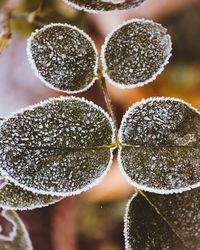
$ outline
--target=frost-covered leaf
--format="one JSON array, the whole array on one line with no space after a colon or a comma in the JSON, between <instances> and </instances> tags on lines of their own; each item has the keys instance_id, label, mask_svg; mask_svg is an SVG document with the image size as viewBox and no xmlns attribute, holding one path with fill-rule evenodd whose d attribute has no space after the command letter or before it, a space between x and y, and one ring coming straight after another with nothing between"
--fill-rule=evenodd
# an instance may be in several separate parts
<instances>
[{"instance_id":1,"label":"frost-covered leaf","mask_svg":"<svg viewBox=\"0 0 200 250\"><path fill-rule=\"evenodd\" d=\"M116 10L122 10L129 9L137 7L147 0L62 0L66 3L80 10L84 10L85 11L94 13L99 12L109 11Z\"/></svg>"},{"instance_id":2,"label":"frost-covered leaf","mask_svg":"<svg viewBox=\"0 0 200 250\"><path fill-rule=\"evenodd\" d=\"M34 194L33 192L25 190L5 180L1 184L1 179L0 182L0 207L5 209L20 210L24 210L38 208L50 205L51 204L58 202L62 197L47 195Z\"/></svg>"},{"instance_id":3,"label":"frost-covered leaf","mask_svg":"<svg viewBox=\"0 0 200 250\"><path fill-rule=\"evenodd\" d=\"M2 213L2 216L13 225L12 232L7 236L0 234L0 249L3 250L33 250L32 245L30 241L28 233L23 223L16 213L12 211L8 210L4 210Z\"/></svg>"},{"instance_id":4,"label":"frost-covered leaf","mask_svg":"<svg viewBox=\"0 0 200 250\"><path fill-rule=\"evenodd\" d=\"M97 52L94 43L88 35L76 27L66 24L51 24L44 26L41 30L36 30L28 40L27 49L28 56L30 63L36 74L47 86L68 93L74 93L81 92L89 88L94 82L96 78L98 65Z\"/></svg>"},{"instance_id":5,"label":"frost-covered leaf","mask_svg":"<svg viewBox=\"0 0 200 250\"><path fill-rule=\"evenodd\" d=\"M200 190L198 188L179 194L164 195L149 193L145 193L147 200L144 195L138 194L134 195L132 199L128 203L125 218L125 230L124 230L126 242L126 250L155 249L186 250L184 249L196 250L200 248Z\"/></svg>"},{"instance_id":6,"label":"frost-covered leaf","mask_svg":"<svg viewBox=\"0 0 200 250\"><path fill-rule=\"evenodd\" d=\"M153 98L147 99L133 105L127 112L123 118L119 133L119 139L124 145L119 151L119 157L120 167L125 176L131 184L143 190L159 193L168 193L179 192L193 188L200 185L200 116L199 112L186 103L178 99L177 98Z\"/></svg>"},{"instance_id":7,"label":"frost-covered leaf","mask_svg":"<svg viewBox=\"0 0 200 250\"><path fill-rule=\"evenodd\" d=\"M43 194L61 195L65 196L79 193L88 189L99 183L107 172L111 164L112 156L112 150L110 147L114 139L113 126L110 118L102 109L93 103L80 98L70 97L62 97L58 98L53 98L19 112L4 121L0 129L0 167L2 167L3 173L11 182L28 190Z\"/></svg>"},{"instance_id":8,"label":"frost-covered leaf","mask_svg":"<svg viewBox=\"0 0 200 250\"><path fill-rule=\"evenodd\" d=\"M146 84L154 80L163 70L171 55L171 39L167 32L167 30L160 25L152 21L141 19L131 19L120 26L108 35L102 48L102 61L104 72L104 76L115 86L121 88L132 88Z\"/></svg>"}]
</instances>

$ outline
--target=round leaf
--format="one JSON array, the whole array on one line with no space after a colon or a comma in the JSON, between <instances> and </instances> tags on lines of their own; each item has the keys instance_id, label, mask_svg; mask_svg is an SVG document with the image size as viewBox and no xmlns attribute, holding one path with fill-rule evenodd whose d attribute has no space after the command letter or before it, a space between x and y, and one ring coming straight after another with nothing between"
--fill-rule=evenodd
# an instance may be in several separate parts
<instances>
[{"instance_id":1,"label":"round leaf","mask_svg":"<svg viewBox=\"0 0 200 250\"><path fill-rule=\"evenodd\" d=\"M20 187L16 186L13 184L9 182L5 181L0 188L0 207L4 209L21 210L25 210L38 208L50 205L51 204L58 202L63 197L58 197L49 195L45 195L35 194L32 192L25 190Z\"/></svg>"},{"instance_id":2,"label":"round leaf","mask_svg":"<svg viewBox=\"0 0 200 250\"><path fill-rule=\"evenodd\" d=\"M110 147L114 140L113 126L111 120L104 111L93 103L80 98L68 97L63 97L59 98L53 98L19 112L4 121L0 129L0 166L2 167L3 173L11 182L28 190L43 194L60 195L64 196L76 194L87 190L100 182L107 172L111 164L112 158L112 150Z\"/></svg>"},{"instance_id":3,"label":"round leaf","mask_svg":"<svg viewBox=\"0 0 200 250\"><path fill-rule=\"evenodd\" d=\"M94 82L96 78L98 65L97 52L94 43L88 35L76 27L66 24L52 24L44 26L41 30L36 30L28 40L27 49L28 56L30 63L36 74L45 84L51 88L69 93L76 93L81 92L89 88Z\"/></svg>"},{"instance_id":4,"label":"round leaf","mask_svg":"<svg viewBox=\"0 0 200 250\"><path fill-rule=\"evenodd\" d=\"M133 19L124 23L108 35L102 48L102 61L104 72L104 77L108 79L114 86L121 88L132 88L144 85L154 80L163 70L171 55L171 39L167 32L167 30L160 25L152 21L141 19Z\"/></svg>"},{"instance_id":5,"label":"round leaf","mask_svg":"<svg viewBox=\"0 0 200 250\"><path fill-rule=\"evenodd\" d=\"M153 98L147 99L133 105L127 112L123 118L119 133L119 139L124 145L119 151L119 161L122 172L131 184L143 190L159 193L166 193L181 192L196 187L200 186L200 173L199 169L200 165L200 116L199 112L186 103L178 99L177 98Z\"/></svg>"},{"instance_id":6,"label":"round leaf","mask_svg":"<svg viewBox=\"0 0 200 250\"><path fill-rule=\"evenodd\" d=\"M32 250L33 248L27 231L23 223L16 213L12 211L8 210L9 211L4 211L2 212L2 216L13 225L13 227L12 231L9 236L4 236L0 234L0 249L5 250L9 250L13 249L18 250Z\"/></svg>"},{"instance_id":7,"label":"round leaf","mask_svg":"<svg viewBox=\"0 0 200 250\"><path fill-rule=\"evenodd\" d=\"M108 11L117 10L124 10L133 8L137 7L147 0L94 0L96 1L90 0L64 0L64 2L80 10L82 10L93 13Z\"/></svg>"},{"instance_id":8,"label":"round leaf","mask_svg":"<svg viewBox=\"0 0 200 250\"><path fill-rule=\"evenodd\" d=\"M162 195L149 193L141 194L135 194L132 199L128 203L125 218L125 230L124 230L126 246L126 250L145 249L168 249L185 250L189 249L194 250L199 249L200 245L200 231L199 233L200 221L199 219L200 215L200 193L198 188L180 194Z\"/></svg>"}]
</instances>

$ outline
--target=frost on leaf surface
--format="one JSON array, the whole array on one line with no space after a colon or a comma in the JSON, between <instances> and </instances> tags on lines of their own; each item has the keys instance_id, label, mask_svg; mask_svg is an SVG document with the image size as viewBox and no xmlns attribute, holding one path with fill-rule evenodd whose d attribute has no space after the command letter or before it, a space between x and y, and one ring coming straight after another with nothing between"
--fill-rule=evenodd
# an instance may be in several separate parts
<instances>
[{"instance_id":1,"label":"frost on leaf surface","mask_svg":"<svg viewBox=\"0 0 200 250\"><path fill-rule=\"evenodd\" d=\"M110 82L112 84L120 88L133 88L139 86L141 86L154 80L158 74L160 74L168 62L168 60L171 55L171 39L167 32L167 30L160 25L152 21L141 19L133 19L124 23L110 34L108 36L102 48L102 62L104 70L104 75Z\"/></svg>"},{"instance_id":2,"label":"frost on leaf surface","mask_svg":"<svg viewBox=\"0 0 200 250\"><path fill-rule=\"evenodd\" d=\"M120 167L130 183L143 190L159 193L168 193L179 192L199 186L200 182L200 116L199 112L186 103L178 99L177 98L153 98L147 99L133 105L126 113L122 121L119 134L120 141L125 145L120 149L119 156Z\"/></svg>"},{"instance_id":3,"label":"frost on leaf surface","mask_svg":"<svg viewBox=\"0 0 200 250\"><path fill-rule=\"evenodd\" d=\"M112 151L107 145L113 144L113 126L111 121L107 114L99 107L93 103L80 98L68 97L60 97L51 99L30 107L23 111L17 113L4 121L0 129L0 162L3 172L10 181L28 190L42 194L67 195L77 194L90 188L97 184L107 172L111 163Z\"/></svg>"},{"instance_id":4,"label":"frost on leaf surface","mask_svg":"<svg viewBox=\"0 0 200 250\"><path fill-rule=\"evenodd\" d=\"M147 0L94 0L62 0L66 3L78 9L87 11L88 12L94 12L92 13L99 12L116 10L122 10L129 9L137 7Z\"/></svg>"},{"instance_id":5,"label":"frost on leaf surface","mask_svg":"<svg viewBox=\"0 0 200 250\"><path fill-rule=\"evenodd\" d=\"M62 197L53 196L47 195L34 194L33 192L25 190L7 181L4 182L0 188L0 207L5 209L20 210L24 210L38 208L50 205L51 204L58 202Z\"/></svg>"},{"instance_id":6,"label":"frost on leaf surface","mask_svg":"<svg viewBox=\"0 0 200 250\"><path fill-rule=\"evenodd\" d=\"M126 250L155 249L161 249L184 250L188 249L195 250L200 249L200 209L199 211L200 203L200 190L199 188L178 194L163 195L144 192L144 196L138 193L130 200L127 206L125 218L125 231L124 229L126 245Z\"/></svg>"},{"instance_id":7,"label":"frost on leaf surface","mask_svg":"<svg viewBox=\"0 0 200 250\"><path fill-rule=\"evenodd\" d=\"M10 232L9 236L4 236L1 231L0 238L0 249L3 250L33 250L32 245L30 241L28 233L23 223L16 213L12 211L8 210L4 210L2 213L2 216L13 225L12 232ZM1 225L1 228L3 228L3 225Z\"/></svg>"},{"instance_id":8,"label":"frost on leaf surface","mask_svg":"<svg viewBox=\"0 0 200 250\"><path fill-rule=\"evenodd\" d=\"M36 30L28 40L27 51L30 63L38 77L50 87L64 92L73 93L80 92L90 87L96 79L97 69L97 53L95 45L89 36L77 28L67 24L51 24L44 26L41 30Z\"/></svg>"}]
</instances>

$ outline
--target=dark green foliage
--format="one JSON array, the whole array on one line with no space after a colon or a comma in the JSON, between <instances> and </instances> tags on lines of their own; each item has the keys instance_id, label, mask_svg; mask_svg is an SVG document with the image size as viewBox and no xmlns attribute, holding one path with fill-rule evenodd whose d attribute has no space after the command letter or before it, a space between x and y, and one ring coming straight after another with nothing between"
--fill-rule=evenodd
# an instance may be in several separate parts
<instances>
[{"instance_id":1,"label":"dark green foliage","mask_svg":"<svg viewBox=\"0 0 200 250\"><path fill-rule=\"evenodd\" d=\"M120 149L119 158L122 170L124 172L130 183L144 190L160 193L166 193L181 192L199 186L200 176L199 168L200 164L200 129L200 116L199 112L186 103L178 99L168 98L150 98L133 105L125 115L122 122L120 130L120 139L124 146Z\"/></svg>"},{"instance_id":2,"label":"dark green foliage","mask_svg":"<svg viewBox=\"0 0 200 250\"><path fill-rule=\"evenodd\" d=\"M3 122L0 131L0 163L3 171L8 175L10 180L18 185L23 187L28 190L38 192L42 194L63 195L70 195L79 193L97 184L107 172L111 163L112 153L112 149L108 146L113 143L113 128L109 117L104 111L94 104L83 99L70 97L62 97L49 100L17 113Z\"/></svg>"},{"instance_id":3,"label":"dark green foliage","mask_svg":"<svg viewBox=\"0 0 200 250\"><path fill-rule=\"evenodd\" d=\"M181 194L162 195L150 193L140 194L142 193L135 194L128 204L125 219L125 228L126 250L133 250L150 249L148 250L163 249L184 250L188 249L195 250L200 248L200 236L199 232L200 222L199 218L200 214L199 208L200 204L200 196L199 189L195 189Z\"/></svg>"},{"instance_id":4,"label":"dark green foliage","mask_svg":"<svg viewBox=\"0 0 200 250\"><path fill-rule=\"evenodd\" d=\"M69 93L76 93L85 90L91 86L96 79L97 69L97 52L93 41L82 31L75 27L65 24L52 24L46 26L32 34L32 35L28 42L27 50L31 65L35 71L36 75L45 83L50 87Z\"/></svg>"},{"instance_id":5,"label":"dark green foliage","mask_svg":"<svg viewBox=\"0 0 200 250\"><path fill-rule=\"evenodd\" d=\"M147 0L64 0L66 3L71 5L76 8L90 12L106 11L117 10L122 10L126 9L135 8Z\"/></svg>"}]
</instances>

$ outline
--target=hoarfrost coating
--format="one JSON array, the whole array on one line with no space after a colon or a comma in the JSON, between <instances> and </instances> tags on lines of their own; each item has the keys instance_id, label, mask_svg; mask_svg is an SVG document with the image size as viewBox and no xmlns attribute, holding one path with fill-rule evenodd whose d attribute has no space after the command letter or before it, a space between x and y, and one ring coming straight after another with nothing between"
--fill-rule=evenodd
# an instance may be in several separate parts
<instances>
[{"instance_id":1,"label":"hoarfrost coating","mask_svg":"<svg viewBox=\"0 0 200 250\"><path fill-rule=\"evenodd\" d=\"M141 193L141 192L134 194L130 201L128 202L125 213L124 224L125 246L126 250L141 249L168 249L185 250L189 249L194 250L199 249L200 241L200 229L199 231L200 223L200 212L199 208L200 204L200 195L199 188L178 194L163 195L146 192Z\"/></svg>"},{"instance_id":2,"label":"hoarfrost coating","mask_svg":"<svg viewBox=\"0 0 200 250\"><path fill-rule=\"evenodd\" d=\"M49 195L45 195L35 194L11 183L5 179L1 186L0 187L0 207L4 209L21 210L28 210L32 209L39 208L50 205L59 201L63 198L61 197L53 196Z\"/></svg>"},{"instance_id":3,"label":"hoarfrost coating","mask_svg":"<svg viewBox=\"0 0 200 250\"><path fill-rule=\"evenodd\" d=\"M148 0L94 0L96 1L90 0L62 0L66 3L77 9L92 13L103 13L107 11L121 10L125 10L137 7L147 1Z\"/></svg>"},{"instance_id":4,"label":"hoarfrost coating","mask_svg":"<svg viewBox=\"0 0 200 250\"><path fill-rule=\"evenodd\" d=\"M107 113L102 109L93 103L80 98L70 97L62 97L58 98L53 98L36 105L30 107L13 115L9 118L5 120L1 127L0 132L1 143L0 144L0 161L3 172L11 182L25 189L42 194L61 195L65 196L69 195L78 194L98 184L106 174L110 167L112 160L112 149L106 147L114 142L114 130L112 122Z\"/></svg>"},{"instance_id":5,"label":"hoarfrost coating","mask_svg":"<svg viewBox=\"0 0 200 250\"><path fill-rule=\"evenodd\" d=\"M159 24L149 20L141 19L132 19L123 23L107 36L103 46L102 45L101 59L103 67L103 71L104 77L108 79L110 83L119 88L134 88L152 82L163 70L171 55L171 39L167 32L167 30Z\"/></svg>"},{"instance_id":6,"label":"hoarfrost coating","mask_svg":"<svg viewBox=\"0 0 200 250\"><path fill-rule=\"evenodd\" d=\"M129 183L143 190L164 194L177 192L181 192L200 186L200 129L200 116L199 112L188 104L178 99L170 98L150 98L135 104L128 110L123 118L119 132L119 139L123 145L119 150L118 158L121 171L125 176Z\"/></svg>"},{"instance_id":7,"label":"hoarfrost coating","mask_svg":"<svg viewBox=\"0 0 200 250\"><path fill-rule=\"evenodd\" d=\"M36 74L40 79L43 82L49 87L63 92L72 93L78 93L87 90L94 83L97 78L98 59L97 52L94 42L91 39L86 33L74 26L66 24L51 24L45 26L39 30L36 30L29 39L27 45L27 52L30 63Z\"/></svg>"},{"instance_id":8,"label":"hoarfrost coating","mask_svg":"<svg viewBox=\"0 0 200 250\"><path fill-rule=\"evenodd\" d=\"M8 237L0 235L0 245L1 249L5 250L9 250L13 249L18 250L33 250L33 248L27 231L23 223L16 213L10 210L3 210L2 215L5 219L9 221L13 226L12 231Z\"/></svg>"}]
</instances>

